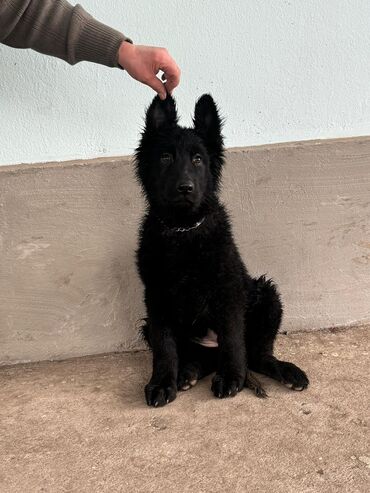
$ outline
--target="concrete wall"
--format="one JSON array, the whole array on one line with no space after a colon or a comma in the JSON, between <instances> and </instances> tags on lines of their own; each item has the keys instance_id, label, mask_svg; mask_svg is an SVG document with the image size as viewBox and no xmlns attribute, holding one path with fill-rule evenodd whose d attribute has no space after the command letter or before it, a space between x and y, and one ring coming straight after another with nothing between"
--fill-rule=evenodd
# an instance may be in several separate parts
<instances>
[{"instance_id":1,"label":"concrete wall","mask_svg":"<svg viewBox=\"0 0 370 493\"><path fill-rule=\"evenodd\" d=\"M119 158L77 162L1 167L0 175L0 363L59 358L110 351L142 348L136 327L138 321L144 314L141 285L137 276L134 263L137 230L143 206L133 175L130 159ZM224 183L224 197L233 219L235 234L244 259L253 274L269 273L279 284L286 308L283 331L306 330L370 322L370 138L234 149L228 152Z\"/></svg>"},{"instance_id":2,"label":"concrete wall","mask_svg":"<svg viewBox=\"0 0 370 493\"><path fill-rule=\"evenodd\" d=\"M142 0L80 0L85 8L98 18L129 35L138 43L166 46L177 60L183 72L182 83L176 94L185 123L189 123L195 100L204 92L212 92L227 119L225 130L227 146L244 146L274 142L370 134L370 2L366 0L307 0L303 1L271 0L228 1L224 0L160 0L153 2ZM131 154L136 145L144 109L153 96L151 90L133 81L121 71L84 63L71 67L63 62L34 53L0 46L0 164L47 161Z\"/></svg>"}]
</instances>

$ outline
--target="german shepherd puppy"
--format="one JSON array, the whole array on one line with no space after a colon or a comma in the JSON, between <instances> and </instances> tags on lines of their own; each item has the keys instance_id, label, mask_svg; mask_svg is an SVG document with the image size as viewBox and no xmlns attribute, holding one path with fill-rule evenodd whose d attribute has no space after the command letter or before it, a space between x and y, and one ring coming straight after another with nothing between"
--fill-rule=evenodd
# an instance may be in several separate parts
<instances>
[{"instance_id":1,"label":"german shepherd puppy","mask_svg":"<svg viewBox=\"0 0 370 493\"><path fill-rule=\"evenodd\" d=\"M178 390L187 390L203 377L215 372L212 382L212 392L217 398L233 397L245 387L252 388L259 397L267 394L249 370L266 375L296 390L305 390L309 382L305 373L292 363L278 360L273 354L273 345L282 317L282 305L275 284L264 277L254 279L248 273L235 244L227 211L219 199L220 182L224 159L222 124L216 104L210 95L205 94L196 103L192 129L179 126L175 101L169 94L163 102L156 96L147 111L145 126L136 154L136 171L147 202L147 211L142 223L137 254L137 266L144 285L147 316L143 334L153 353L153 370L151 379L145 388L146 401L149 406L162 406L174 400Z\"/></svg>"}]
</instances>

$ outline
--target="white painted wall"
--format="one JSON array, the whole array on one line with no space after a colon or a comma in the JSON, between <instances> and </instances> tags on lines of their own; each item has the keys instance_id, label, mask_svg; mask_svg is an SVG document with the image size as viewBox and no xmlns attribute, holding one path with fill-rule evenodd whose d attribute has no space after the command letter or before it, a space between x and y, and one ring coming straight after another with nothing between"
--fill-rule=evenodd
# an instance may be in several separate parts
<instances>
[{"instance_id":1,"label":"white painted wall","mask_svg":"<svg viewBox=\"0 0 370 493\"><path fill-rule=\"evenodd\" d=\"M80 0L86 10L99 19L131 36L136 43L166 46L178 62L183 72L181 85L176 94L184 125L189 123L194 101L204 92L211 92L217 100L227 121L225 130L227 146L240 146L274 142L370 134L370 0L236 0L171 0L146 1L142 0ZM152 91L134 81L121 71L84 63L71 67L61 61L32 52L0 46L0 164L6 164L130 154L135 147L145 107L151 101Z\"/></svg>"}]
</instances>

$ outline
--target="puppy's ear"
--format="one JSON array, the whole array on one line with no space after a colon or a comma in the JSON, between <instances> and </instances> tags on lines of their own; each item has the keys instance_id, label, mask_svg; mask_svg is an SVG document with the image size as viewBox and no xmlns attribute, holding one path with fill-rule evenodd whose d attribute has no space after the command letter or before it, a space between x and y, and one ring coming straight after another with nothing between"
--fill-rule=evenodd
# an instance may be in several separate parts
<instances>
[{"instance_id":1,"label":"puppy's ear","mask_svg":"<svg viewBox=\"0 0 370 493\"><path fill-rule=\"evenodd\" d=\"M218 111L218 108L211 95L205 94L200 97L195 106L194 119L193 118L195 132L205 141L205 143L212 148L215 143L222 143L222 137L221 132L223 123Z\"/></svg>"},{"instance_id":2,"label":"puppy's ear","mask_svg":"<svg viewBox=\"0 0 370 493\"><path fill-rule=\"evenodd\" d=\"M177 124L177 114L176 105L174 100L171 95L167 94L166 100L161 100L158 95L154 98L146 113L146 130L158 130L164 127L168 127Z\"/></svg>"},{"instance_id":3,"label":"puppy's ear","mask_svg":"<svg viewBox=\"0 0 370 493\"><path fill-rule=\"evenodd\" d=\"M214 179L215 190L219 190L219 187L224 159L224 152L222 130L223 122L218 110L217 106L212 97L208 94L205 94L196 102L193 122L195 131L203 141L209 153L211 160L211 169Z\"/></svg>"}]
</instances>

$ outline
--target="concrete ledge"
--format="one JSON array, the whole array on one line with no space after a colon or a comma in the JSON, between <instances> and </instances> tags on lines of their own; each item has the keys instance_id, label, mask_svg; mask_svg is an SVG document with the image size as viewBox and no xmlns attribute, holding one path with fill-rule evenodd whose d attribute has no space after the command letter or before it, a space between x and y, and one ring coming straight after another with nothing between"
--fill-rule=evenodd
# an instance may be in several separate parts
<instances>
[{"instance_id":1,"label":"concrete ledge","mask_svg":"<svg viewBox=\"0 0 370 493\"><path fill-rule=\"evenodd\" d=\"M134 259L137 229L144 206L134 179L130 157L74 162L0 167L0 360L1 364L62 358L113 351L123 351L143 348L135 326L144 313L141 285L136 274ZM224 181L224 198L233 218L235 235L247 265L253 274L269 273L279 284L286 308L283 330L290 331L370 323L370 137L350 139L285 144L228 150Z\"/></svg>"}]
</instances>

